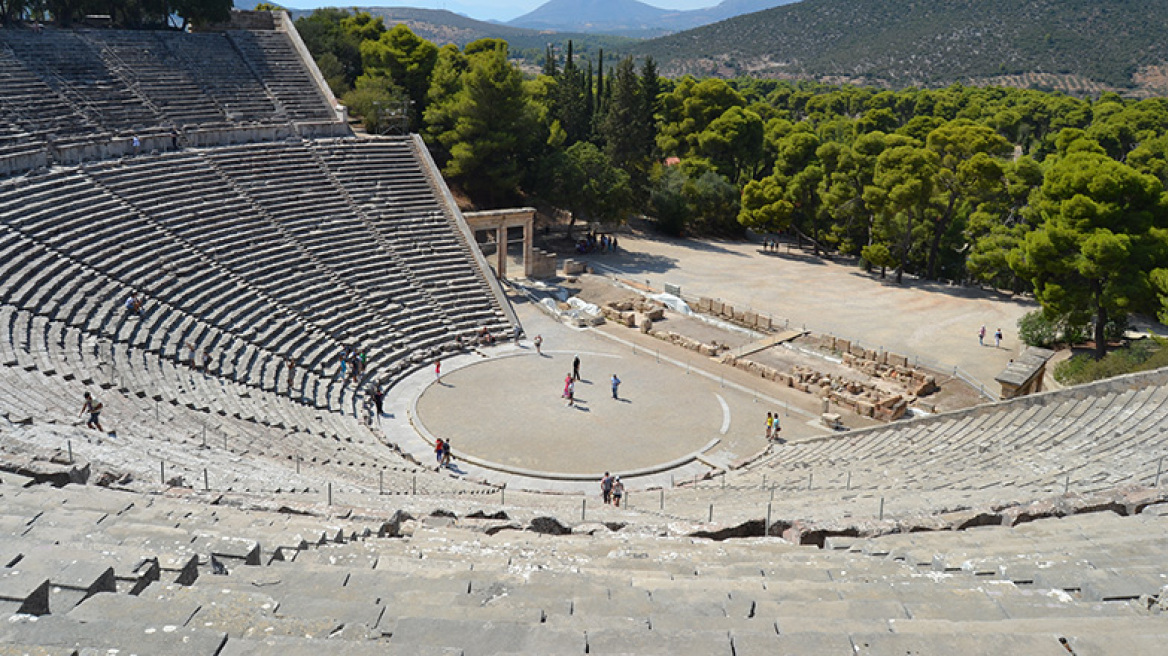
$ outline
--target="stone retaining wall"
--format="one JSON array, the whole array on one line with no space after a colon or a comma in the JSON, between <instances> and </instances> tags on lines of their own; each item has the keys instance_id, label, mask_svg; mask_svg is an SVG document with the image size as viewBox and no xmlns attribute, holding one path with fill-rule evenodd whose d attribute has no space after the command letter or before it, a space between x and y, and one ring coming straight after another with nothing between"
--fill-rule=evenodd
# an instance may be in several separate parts
<instances>
[{"instance_id":1,"label":"stone retaining wall","mask_svg":"<svg viewBox=\"0 0 1168 656\"><path fill-rule=\"evenodd\" d=\"M735 309L733 305L724 302L718 299L713 299L706 297L700 297L696 307L691 304L691 308L696 311L718 317L757 331L769 332L778 328L770 315L764 315L752 310Z\"/></svg>"}]
</instances>

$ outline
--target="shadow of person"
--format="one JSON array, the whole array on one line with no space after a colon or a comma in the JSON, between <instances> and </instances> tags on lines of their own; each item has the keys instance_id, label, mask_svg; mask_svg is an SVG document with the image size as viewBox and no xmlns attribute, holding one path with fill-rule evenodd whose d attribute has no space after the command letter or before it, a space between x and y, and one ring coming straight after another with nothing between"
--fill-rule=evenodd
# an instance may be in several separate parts
<instances>
[{"instance_id":1,"label":"shadow of person","mask_svg":"<svg viewBox=\"0 0 1168 656\"><path fill-rule=\"evenodd\" d=\"M620 398L615 399L622 403L631 404L632 404L632 400L622 397L618 397Z\"/></svg>"}]
</instances>

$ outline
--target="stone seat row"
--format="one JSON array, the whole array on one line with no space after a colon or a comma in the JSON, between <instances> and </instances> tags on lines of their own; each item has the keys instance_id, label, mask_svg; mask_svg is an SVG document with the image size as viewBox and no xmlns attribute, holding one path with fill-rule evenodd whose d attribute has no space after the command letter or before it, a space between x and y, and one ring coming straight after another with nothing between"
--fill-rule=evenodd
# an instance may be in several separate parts
<instances>
[{"instance_id":1,"label":"stone seat row","mask_svg":"<svg viewBox=\"0 0 1168 656\"><path fill-rule=\"evenodd\" d=\"M25 198L35 197L35 193L29 189L24 189L19 192L20 197ZM129 242L132 243L140 243L144 246L149 243L157 247L157 239L153 240L139 240L135 242ZM324 308L330 308L335 307L335 303L321 300L323 301L319 304ZM47 184L42 187L46 190L46 194L51 185ZM284 286L286 287L286 281Z\"/></svg>"},{"instance_id":2,"label":"stone seat row","mask_svg":"<svg viewBox=\"0 0 1168 656\"><path fill-rule=\"evenodd\" d=\"M20 171L45 165L45 160L29 156L29 152L42 151L46 146L107 145L115 138L155 135L162 137L172 131L286 123L290 121L336 122L335 115L297 54L287 34L275 30L262 35L210 33L188 34L162 31L74 30L47 29L38 34L11 28L0 35L0 97L6 122L22 127L22 148L0 153L0 171ZM260 43L260 47L236 48L235 41ZM99 147L93 155L107 157ZM50 151L44 151L47 159L56 156Z\"/></svg>"},{"instance_id":3,"label":"stone seat row","mask_svg":"<svg viewBox=\"0 0 1168 656\"><path fill-rule=\"evenodd\" d=\"M106 503L107 491L72 511L51 507L32 488L20 489L5 514L29 526L6 554L49 538L60 542L64 556L83 535L104 550L121 586L67 598L61 586L62 612L52 611L41 626L26 619L6 623L3 636L9 644L130 648L171 635L188 647L174 653L258 653L275 648L331 652L376 646L380 653L628 653L671 654L872 653L957 648L983 654L987 645L1013 653L1108 653L1108 648L1140 653L1166 636L1162 620L1131 601L1087 601L1053 587L1029 587L1002 580L991 586L973 575L920 576L914 564L857 550L815 550L772 539L718 542L607 532L559 537L503 528L510 520L477 520L445 512L423 517L409 529L395 520L361 529L330 527L322 533L311 518L291 526L263 518L266 513L156 499L146 504ZM179 580L178 569L145 583L130 565L154 551L158 562L182 563L193 554L197 575ZM1040 521L1031 525L1062 546L1068 557L1095 553L1074 535ZM1123 532L1139 539L1164 533L1163 520L1124 518ZM121 641L110 638L109 627L132 628ZM957 533L930 534L938 549ZM1089 574L1092 566L1084 561L1077 571ZM88 571L102 572L98 558Z\"/></svg>"}]
</instances>

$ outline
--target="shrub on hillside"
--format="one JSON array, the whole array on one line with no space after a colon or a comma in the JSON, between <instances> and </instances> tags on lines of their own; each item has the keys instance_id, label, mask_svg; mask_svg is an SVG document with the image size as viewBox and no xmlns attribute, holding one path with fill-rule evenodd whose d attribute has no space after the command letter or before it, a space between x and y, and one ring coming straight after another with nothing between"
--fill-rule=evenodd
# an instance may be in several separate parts
<instances>
[{"instance_id":1,"label":"shrub on hillside","mask_svg":"<svg viewBox=\"0 0 1168 656\"><path fill-rule=\"evenodd\" d=\"M1127 346L1110 352L1101 360L1096 361L1088 354L1078 355L1057 364L1054 371L1055 379L1066 385L1077 385L1135 372L1145 371L1168 366L1168 349L1164 348L1167 342L1163 339L1154 337L1149 339L1138 340Z\"/></svg>"}]
</instances>

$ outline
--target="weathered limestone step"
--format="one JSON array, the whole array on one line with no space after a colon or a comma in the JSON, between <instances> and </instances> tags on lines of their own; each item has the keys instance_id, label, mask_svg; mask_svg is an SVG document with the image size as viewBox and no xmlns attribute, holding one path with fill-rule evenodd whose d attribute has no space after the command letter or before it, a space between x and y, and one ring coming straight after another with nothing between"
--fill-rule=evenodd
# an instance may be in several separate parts
<instances>
[{"instance_id":1,"label":"weathered limestone step","mask_svg":"<svg viewBox=\"0 0 1168 656\"><path fill-rule=\"evenodd\" d=\"M50 615L41 617L17 616L0 625L0 644L32 644L53 647L110 650L121 652L144 654L166 654L170 656L214 656L219 653L228 638L224 633L186 627L147 624L136 621L130 624L102 621L81 622L64 616Z\"/></svg>"}]
</instances>

